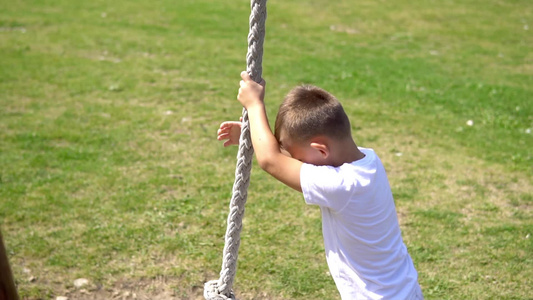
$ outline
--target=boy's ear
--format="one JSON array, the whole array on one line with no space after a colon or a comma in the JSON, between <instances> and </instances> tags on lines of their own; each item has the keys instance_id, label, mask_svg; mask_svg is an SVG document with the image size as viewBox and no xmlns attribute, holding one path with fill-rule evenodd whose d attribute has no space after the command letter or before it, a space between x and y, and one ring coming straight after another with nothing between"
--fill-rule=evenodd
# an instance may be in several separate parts
<instances>
[{"instance_id":1,"label":"boy's ear","mask_svg":"<svg viewBox=\"0 0 533 300\"><path fill-rule=\"evenodd\" d=\"M330 152L328 147L325 143L318 141L314 141L310 143L310 146L314 149L320 152L320 153L323 158L327 158L329 156Z\"/></svg>"}]
</instances>

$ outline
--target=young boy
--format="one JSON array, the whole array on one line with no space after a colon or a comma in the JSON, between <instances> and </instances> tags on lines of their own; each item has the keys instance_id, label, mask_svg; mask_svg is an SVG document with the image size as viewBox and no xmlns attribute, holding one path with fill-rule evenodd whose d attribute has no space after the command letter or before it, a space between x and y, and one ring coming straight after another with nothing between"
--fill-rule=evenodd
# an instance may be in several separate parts
<instances>
[{"instance_id":1,"label":"young boy","mask_svg":"<svg viewBox=\"0 0 533 300\"><path fill-rule=\"evenodd\" d=\"M290 91L281 105L276 119L274 136L269 126L264 103L265 83L258 84L252 80L246 72L242 72L238 100L248 111L252 143L261 168L283 183L302 193L307 204L317 205L321 208L324 241L328 266L343 300L362 299L424 299L417 280L417 273L402 239L392 195L384 167L373 149L359 148L352 139L350 122L341 105L335 97L322 89L311 86L299 86ZM226 140L224 146L238 144L241 126L239 122L223 122L218 131L218 140Z\"/></svg>"}]
</instances>

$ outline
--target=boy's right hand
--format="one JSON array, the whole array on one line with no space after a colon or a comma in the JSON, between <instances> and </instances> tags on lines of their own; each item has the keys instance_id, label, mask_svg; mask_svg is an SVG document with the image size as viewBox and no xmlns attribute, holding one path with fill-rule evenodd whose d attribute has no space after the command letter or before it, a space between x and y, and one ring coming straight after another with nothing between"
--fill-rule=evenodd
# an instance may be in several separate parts
<instances>
[{"instance_id":1,"label":"boy's right hand","mask_svg":"<svg viewBox=\"0 0 533 300\"><path fill-rule=\"evenodd\" d=\"M238 145L241 132L242 123L234 121L228 121L221 123L220 127L217 132L217 140L221 141L225 139L224 146L225 147L232 145Z\"/></svg>"},{"instance_id":2,"label":"boy's right hand","mask_svg":"<svg viewBox=\"0 0 533 300\"><path fill-rule=\"evenodd\" d=\"M260 83L256 83L250 76L247 71L242 71L241 76L242 80L240 82L240 86L237 98L244 108L249 109L250 106L255 104L262 103L264 99L265 93L265 88L266 82L262 78Z\"/></svg>"}]
</instances>

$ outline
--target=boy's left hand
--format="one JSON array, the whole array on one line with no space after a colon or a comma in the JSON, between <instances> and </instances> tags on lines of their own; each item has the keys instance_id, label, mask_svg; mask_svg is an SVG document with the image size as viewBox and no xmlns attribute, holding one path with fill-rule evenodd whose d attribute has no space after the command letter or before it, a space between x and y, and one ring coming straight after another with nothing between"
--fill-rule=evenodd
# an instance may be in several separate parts
<instances>
[{"instance_id":1,"label":"boy's left hand","mask_svg":"<svg viewBox=\"0 0 533 300\"><path fill-rule=\"evenodd\" d=\"M237 97L240 103L247 109L252 105L263 102L265 93L265 87L266 83L264 79L261 80L261 83L256 83L249 75L245 70L241 74L241 78L239 92Z\"/></svg>"},{"instance_id":2,"label":"boy's left hand","mask_svg":"<svg viewBox=\"0 0 533 300\"><path fill-rule=\"evenodd\" d=\"M217 132L217 140L221 141L225 139L224 146L225 147L232 145L238 145L241 132L242 123L242 116L241 118L241 122L232 121L228 121L221 123L220 127Z\"/></svg>"}]
</instances>

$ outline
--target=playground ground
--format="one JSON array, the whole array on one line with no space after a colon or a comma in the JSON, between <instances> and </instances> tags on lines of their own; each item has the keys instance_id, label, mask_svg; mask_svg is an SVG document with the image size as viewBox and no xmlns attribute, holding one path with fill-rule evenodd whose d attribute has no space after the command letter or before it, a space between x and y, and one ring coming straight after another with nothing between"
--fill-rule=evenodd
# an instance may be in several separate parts
<instances>
[{"instance_id":1,"label":"playground ground","mask_svg":"<svg viewBox=\"0 0 533 300\"><path fill-rule=\"evenodd\" d=\"M199 0L35 1L0 1L0 223L20 295L25 299L134 299L198 299L205 281L218 278L237 147L223 148L215 133L221 120L238 120L241 110L236 99L240 71L245 68L249 7L248 1ZM527 299L533 294L532 132L533 128L533 7L528 0L406 1L282 1L269 1L263 73L268 85L266 101L271 122L283 97L295 84L310 83L326 88L340 99L351 119L355 140L359 145L375 149L385 164L394 194L404 240L415 263L426 299ZM319 209L305 205L302 196L276 182L254 165L249 190L235 288L240 299L339 299L333 282L328 273L322 241ZM74 281L85 278L88 283L77 288Z\"/></svg>"}]
</instances>

